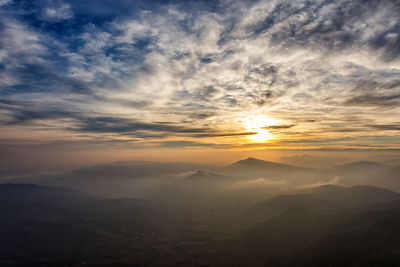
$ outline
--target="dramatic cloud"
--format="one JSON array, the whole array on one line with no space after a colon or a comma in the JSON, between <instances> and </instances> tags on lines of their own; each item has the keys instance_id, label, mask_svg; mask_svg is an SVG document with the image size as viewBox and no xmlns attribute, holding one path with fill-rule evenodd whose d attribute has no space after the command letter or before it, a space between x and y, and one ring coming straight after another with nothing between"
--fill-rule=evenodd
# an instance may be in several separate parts
<instances>
[{"instance_id":1,"label":"dramatic cloud","mask_svg":"<svg viewBox=\"0 0 400 267\"><path fill-rule=\"evenodd\" d=\"M400 137L397 125L400 112L400 2L395 0L374 1L326 0L304 1L245 1L231 0L209 1L77 1L45 0L35 1L0 1L0 120L3 140L15 132L23 140L22 131L29 131L32 138L37 138L43 130L56 132L59 140L139 140L150 145L163 147L202 146L253 146L258 134L244 127L247 116L266 115L275 120L258 127L273 136L265 142L259 142L258 147L332 148L334 139L338 148L398 148ZM208 141L197 142L198 137Z\"/></svg>"}]
</instances>

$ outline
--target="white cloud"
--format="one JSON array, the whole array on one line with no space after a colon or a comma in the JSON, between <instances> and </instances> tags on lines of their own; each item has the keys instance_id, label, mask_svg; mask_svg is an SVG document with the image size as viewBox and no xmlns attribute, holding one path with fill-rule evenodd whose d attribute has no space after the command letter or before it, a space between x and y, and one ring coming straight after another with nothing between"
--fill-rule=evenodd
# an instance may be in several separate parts
<instances>
[{"instance_id":1,"label":"white cloud","mask_svg":"<svg viewBox=\"0 0 400 267\"><path fill-rule=\"evenodd\" d=\"M0 7L4 5L6 5L12 2L14 0L0 0Z\"/></svg>"},{"instance_id":2,"label":"white cloud","mask_svg":"<svg viewBox=\"0 0 400 267\"><path fill-rule=\"evenodd\" d=\"M60 3L56 4L46 7L43 12L43 19L50 21L57 21L69 19L73 17L73 13L70 4Z\"/></svg>"}]
</instances>

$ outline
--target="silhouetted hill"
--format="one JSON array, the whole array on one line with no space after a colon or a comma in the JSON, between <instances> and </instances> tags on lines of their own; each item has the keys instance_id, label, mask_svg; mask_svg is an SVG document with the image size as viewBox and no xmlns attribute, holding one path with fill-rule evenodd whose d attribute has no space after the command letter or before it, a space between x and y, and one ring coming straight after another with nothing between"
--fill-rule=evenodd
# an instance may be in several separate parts
<instances>
[{"instance_id":1,"label":"silhouetted hill","mask_svg":"<svg viewBox=\"0 0 400 267\"><path fill-rule=\"evenodd\" d=\"M227 182L237 180L237 177L228 176L210 172L202 171L199 170L187 177L183 180L181 181L188 182L207 182L214 183L223 182Z\"/></svg>"},{"instance_id":2,"label":"silhouetted hill","mask_svg":"<svg viewBox=\"0 0 400 267\"><path fill-rule=\"evenodd\" d=\"M246 158L248 159L238 161L231 164L219 170L219 172L224 173L228 173L237 176L244 176L246 177L250 175L253 176L264 176L269 173L280 172L292 171L296 171L313 170L309 169L300 167L296 167L289 165L261 160L254 158Z\"/></svg>"},{"instance_id":3,"label":"silhouetted hill","mask_svg":"<svg viewBox=\"0 0 400 267\"><path fill-rule=\"evenodd\" d=\"M213 184L208 181L230 181L237 178L200 171L179 180L171 195L161 201L130 198L109 199L89 196L71 189L25 184L5 184L0 186L0 266L212 266L345 266L354 265L397 266L400 258L399 251L400 238L397 229L400 222L400 201L399 194L385 189L368 186L343 187L328 185L312 189L306 193L280 195L264 201L238 216L227 215L227 209L237 212L241 209L239 203L251 197L245 193L242 200L238 195L219 190L215 191L206 186ZM181 192L179 186L191 188ZM179 197L174 201L167 200L172 196ZM192 200L197 205L189 205Z\"/></svg>"},{"instance_id":4,"label":"silhouetted hill","mask_svg":"<svg viewBox=\"0 0 400 267\"><path fill-rule=\"evenodd\" d=\"M89 197L79 194L73 190L23 184L6 184L0 186L0 266L52 266L77 265L87 261L94 263L106 263L110 260L114 263L116 258L132 257L129 262L141 264L145 261L149 261L155 250L159 238L164 228L173 225L173 221L176 216L173 210L159 204L137 199L102 199Z\"/></svg>"},{"instance_id":5,"label":"silhouetted hill","mask_svg":"<svg viewBox=\"0 0 400 267\"><path fill-rule=\"evenodd\" d=\"M360 161L334 167L326 170L329 175L339 177L342 182L348 185L370 185L387 188L391 190L400 191L400 170L398 166L392 166L384 165L379 163L368 161Z\"/></svg>"},{"instance_id":6,"label":"silhouetted hill","mask_svg":"<svg viewBox=\"0 0 400 267\"><path fill-rule=\"evenodd\" d=\"M347 210L384 202L400 200L400 194L381 188L370 186L355 186L349 188L329 185L321 187L315 188L312 193L284 195L279 195L270 199L260 203L249 209L240 215L242 222L255 223L270 219L284 212L288 209L295 206L301 206L306 207L324 214L336 214Z\"/></svg>"},{"instance_id":7,"label":"silhouetted hill","mask_svg":"<svg viewBox=\"0 0 400 267\"><path fill-rule=\"evenodd\" d=\"M15 177L19 177L31 174L36 172L34 170L26 168L8 168L1 166L0 167L0 179L3 179Z\"/></svg>"},{"instance_id":8,"label":"silhouetted hill","mask_svg":"<svg viewBox=\"0 0 400 267\"><path fill-rule=\"evenodd\" d=\"M201 168L206 169L212 168L210 166L198 164L184 163L156 162L136 161L130 162L119 162L97 165L80 169L69 173L48 179L43 183L53 186L63 186L75 188L87 192L101 195L109 197L144 197L153 192L166 183L170 183L176 179L185 177L191 172Z\"/></svg>"},{"instance_id":9,"label":"silhouetted hill","mask_svg":"<svg viewBox=\"0 0 400 267\"><path fill-rule=\"evenodd\" d=\"M342 213L331 215L326 215L308 207L296 206L287 210L279 216L250 228L242 234L238 240L236 252L239 262L246 262L248 266L354 266L397 266L400 262L400 252L398 248L400 244L400 235L397 230L400 222L400 208L382 211L358 213Z\"/></svg>"},{"instance_id":10,"label":"silhouetted hill","mask_svg":"<svg viewBox=\"0 0 400 267\"><path fill-rule=\"evenodd\" d=\"M385 165L376 162L370 161L356 161L358 162L353 162L341 165L338 165L331 168L331 169L350 170L357 170L360 168L371 168L384 167Z\"/></svg>"},{"instance_id":11,"label":"silhouetted hill","mask_svg":"<svg viewBox=\"0 0 400 267\"><path fill-rule=\"evenodd\" d=\"M320 237L317 241L312 243L308 248L294 256L289 260L287 266L372 266L400 266L400 253L398 249L400 246L400 234L397 227L400 223L400 209L394 209L392 210L382 211L358 214L346 218L339 218L340 223L332 226L329 232Z\"/></svg>"},{"instance_id":12,"label":"silhouetted hill","mask_svg":"<svg viewBox=\"0 0 400 267\"><path fill-rule=\"evenodd\" d=\"M289 165L278 163L261 160L253 158L247 158L249 159L238 161L219 170L217 172L227 175L250 179L261 178L273 181L287 181L292 186L305 185L323 181L328 181L329 177L319 170L308 168L297 167Z\"/></svg>"},{"instance_id":13,"label":"silhouetted hill","mask_svg":"<svg viewBox=\"0 0 400 267\"><path fill-rule=\"evenodd\" d=\"M116 163L98 165L91 167L83 168L71 173L71 176L75 176L81 179L86 178L97 179L101 178L114 179L144 179L149 177L153 178L155 177L171 175L179 173L191 171L202 168L209 168L209 166L199 164L185 163L154 162L140 161L134 161L130 162L114 162Z\"/></svg>"},{"instance_id":14,"label":"silhouetted hill","mask_svg":"<svg viewBox=\"0 0 400 267\"><path fill-rule=\"evenodd\" d=\"M36 184L16 184L8 183L6 184L0 184L0 198L13 198L17 199L32 198L34 197L39 198L52 198L52 197L61 199L61 198L65 199L67 197L73 197L84 196L78 191L73 189L67 188L52 187L35 185Z\"/></svg>"},{"instance_id":15,"label":"silhouetted hill","mask_svg":"<svg viewBox=\"0 0 400 267\"><path fill-rule=\"evenodd\" d=\"M372 186L362 185L350 187L337 187L331 190L325 190L322 192L316 192L315 195L319 198L328 200L333 201L340 204L350 206L354 206L367 205L372 203L387 202L399 199L400 195L399 193L382 188Z\"/></svg>"},{"instance_id":16,"label":"silhouetted hill","mask_svg":"<svg viewBox=\"0 0 400 267\"><path fill-rule=\"evenodd\" d=\"M238 253L243 254L246 261L252 262L252 260L265 260L272 257L280 258L284 259L294 251L297 251L309 243L316 240L322 233L330 219L312 208L299 205L291 207L284 211L280 215L262 223L256 225L243 232L239 241L241 245Z\"/></svg>"}]
</instances>

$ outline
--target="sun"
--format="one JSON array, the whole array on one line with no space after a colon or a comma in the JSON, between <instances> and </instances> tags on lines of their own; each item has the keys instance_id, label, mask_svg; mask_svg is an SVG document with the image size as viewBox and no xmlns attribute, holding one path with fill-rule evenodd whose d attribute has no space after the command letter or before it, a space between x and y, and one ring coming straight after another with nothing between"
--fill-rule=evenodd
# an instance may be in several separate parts
<instances>
[{"instance_id":1,"label":"sun","mask_svg":"<svg viewBox=\"0 0 400 267\"><path fill-rule=\"evenodd\" d=\"M244 127L249 131L255 132L256 134L250 136L251 139L256 142L264 142L273 138L272 134L264 127L270 126L276 124L276 120L272 119L272 118L266 115L253 115L248 117L243 121L243 123Z\"/></svg>"},{"instance_id":2,"label":"sun","mask_svg":"<svg viewBox=\"0 0 400 267\"><path fill-rule=\"evenodd\" d=\"M257 134L251 135L250 138L255 141L258 142L264 142L272 138L272 136L269 132L268 130L264 129L258 129L260 130L256 130Z\"/></svg>"}]
</instances>

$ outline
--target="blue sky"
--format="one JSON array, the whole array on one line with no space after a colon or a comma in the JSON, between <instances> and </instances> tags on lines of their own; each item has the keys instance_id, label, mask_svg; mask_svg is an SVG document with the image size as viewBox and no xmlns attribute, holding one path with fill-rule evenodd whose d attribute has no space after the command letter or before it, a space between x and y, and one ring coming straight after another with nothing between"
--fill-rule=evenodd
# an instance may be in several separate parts
<instances>
[{"instance_id":1,"label":"blue sky","mask_svg":"<svg viewBox=\"0 0 400 267\"><path fill-rule=\"evenodd\" d=\"M400 1L233 1L62 1L44 0L32 1L0 0L0 142L2 146L21 146L59 144L95 144L127 147L131 149L150 148L175 148L270 149L399 149L400 123Z\"/></svg>"}]
</instances>

